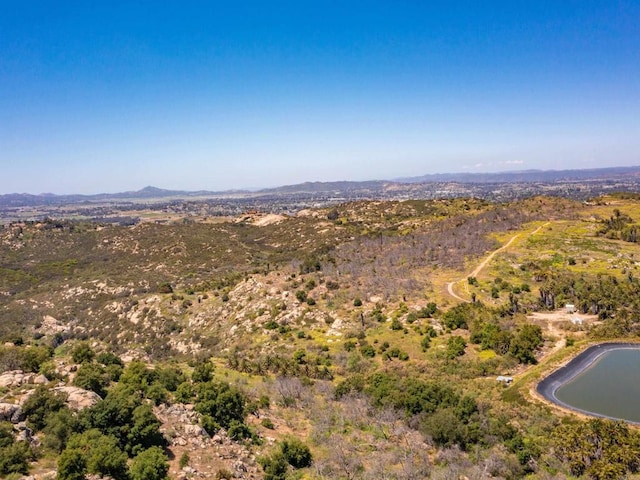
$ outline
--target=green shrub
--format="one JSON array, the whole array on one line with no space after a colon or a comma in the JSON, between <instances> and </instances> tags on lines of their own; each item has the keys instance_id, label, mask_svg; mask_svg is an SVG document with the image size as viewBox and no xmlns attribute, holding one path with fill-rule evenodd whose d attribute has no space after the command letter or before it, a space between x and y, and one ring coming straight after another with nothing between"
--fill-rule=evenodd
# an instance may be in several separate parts
<instances>
[{"instance_id":1,"label":"green shrub","mask_svg":"<svg viewBox=\"0 0 640 480\"><path fill-rule=\"evenodd\" d=\"M16 442L8 445L3 448L0 448L0 475L21 474L28 474L29 460L34 456L29 446L26 442Z\"/></svg>"},{"instance_id":2,"label":"green shrub","mask_svg":"<svg viewBox=\"0 0 640 480\"><path fill-rule=\"evenodd\" d=\"M80 342L73 348L71 353L72 359L75 363L82 364L80 363L90 362L94 359L96 354L87 342Z\"/></svg>"},{"instance_id":3,"label":"green shrub","mask_svg":"<svg viewBox=\"0 0 640 480\"><path fill-rule=\"evenodd\" d=\"M79 369L73 381L73 385L83 389L93 391L101 397L106 396L106 389L110 382L109 376L108 376L104 367L97 363L83 363Z\"/></svg>"},{"instance_id":4,"label":"green shrub","mask_svg":"<svg viewBox=\"0 0 640 480\"><path fill-rule=\"evenodd\" d=\"M264 480L286 480L286 478L288 467L288 463L281 451L278 451L269 456L265 456L258 458L258 462L261 466L264 472Z\"/></svg>"},{"instance_id":5,"label":"green shrub","mask_svg":"<svg viewBox=\"0 0 640 480\"><path fill-rule=\"evenodd\" d=\"M399 330L403 330L403 326L401 322L397 319L393 319L391 325L390 329L395 331Z\"/></svg>"},{"instance_id":6,"label":"green shrub","mask_svg":"<svg viewBox=\"0 0 640 480\"><path fill-rule=\"evenodd\" d=\"M169 470L168 459L160 447L152 447L138 454L133 460L130 467L130 476L131 480L162 480L166 479Z\"/></svg>"},{"instance_id":7,"label":"green shrub","mask_svg":"<svg viewBox=\"0 0 640 480\"><path fill-rule=\"evenodd\" d=\"M457 336L453 336L449 338L447 343L446 354L447 359L453 359L464 354L466 346L466 342L463 337Z\"/></svg>"},{"instance_id":8,"label":"green shrub","mask_svg":"<svg viewBox=\"0 0 640 480\"><path fill-rule=\"evenodd\" d=\"M298 439L296 438L290 438L283 440L280 446L282 454L287 462L294 468L305 468L310 466L312 462L312 455L308 446Z\"/></svg>"},{"instance_id":9,"label":"green shrub","mask_svg":"<svg viewBox=\"0 0 640 480\"><path fill-rule=\"evenodd\" d=\"M232 420L227 431L228 435L231 439L236 441L245 440L250 440L258 437L257 436L246 423L237 421L238 420Z\"/></svg>"},{"instance_id":10,"label":"green shrub","mask_svg":"<svg viewBox=\"0 0 640 480\"><path fill-rule=\"evenodd\" d=\"M111 435L105 435L96 429L91 429L81 434L72 436L68 441L67 449L82 452L85 463L86 471L89 473L104 476L108 476L116 480L128 480L127 455L123 452L119 446L118 439Z\"/></svg>"},{"instance_id":11,"label":"green shrub","mask_svg":"<svg viewBox=\"0 0 640 480\"><path fill-rule=\"evenodd\" d=\"M198 383L202 383L209 382L213 377L214 365L209 361L200 361L195 367L192 373L191 377L194 382Z\"/></svg>"},{"instance_id":12,"label":"green shrub","mask_svg":"<svg viewBox=\"0 0 640 480\"><path fill-rule=\"evenodd\" d=\"M376 353L374 347L368 344L364 345L360 348L360 350L361 354L365 357L371 358L375 357Z\"/></svg>"},{"instance_id":13,"label":"green shrub","mask_svg":"<svg viewBox=\"0 0 640 480\"><path fill-rule=\"evenodd\" d=\"M86 461L81 451L72 449L67 449L59 456L57 464L57 475L56 480L85 480L86 465Z\"/></svg>"},{"instance_id":14,"label":"green shrub","mask_svg":"<svg viewBox=\"0 0 640 480\"><path fill-rule=\"evenodd\" d=\"M190 403L194 396L195 395L193 385L188 382L183 382L177 387L174 397L176 402L181 403Z\"/></svg>"},{"instance_id":15,"label":"green shrub","mask_svg":"<svg viewBox=\"0 0 640 480\"><path fill-rule=\"evenodd\" d=\"M26 415L29 426L36 431L40 431L45 427L47 416L60 410L66 408L65 403L67 396L63 393L54 391L44 386L39 386L27 399L22 406L24 414Z\"/></svg>"}]
</instances>

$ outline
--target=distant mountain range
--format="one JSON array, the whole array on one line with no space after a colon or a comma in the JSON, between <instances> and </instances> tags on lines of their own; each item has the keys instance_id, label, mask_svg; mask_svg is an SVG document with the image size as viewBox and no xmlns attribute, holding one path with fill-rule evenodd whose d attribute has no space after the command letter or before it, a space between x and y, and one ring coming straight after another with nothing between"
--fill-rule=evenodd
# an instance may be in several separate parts
<instances>
[{"instance_id":1,"label":"distant mountain range","mask_svg":"<svg viewBox=\"0 0 640 480\"><path fill-rule=\"evenodd\" d=\"M192 191L170 190L149 186L140 190L112 194L78 195L33 194L19 193L0 195L0 207L11 208L35 206L106 202L131 202L143 200L181 199L198 197L221 198L253 197L282 195L336 193L345 192L375 193L395 186L438 183L479 184L506 183L547 183L626 179L637 178L640 182L640 166L587 169L563 170L532 170L491 173L462 173L434 174L390 180L360 181L311 182L253 191L248 190L210 191Z\"/></svg>"},{"instance_id":2,"label":"distant mountain range","mask_svg":"<svg viewBox=\"0 0 640 480\"><path fill-rule=\"evenodd\" d=\"M629 167L615 167L588 169L560 170L534 170L512 171L492 173L465 173L433 174L414 177L395 179L401 183L455 182L460 183L521 183L544 182L551 183L561 181L566 182L570 181L611 179L632 176L640 177L640 166L633 166Z\"/></svg>"}]
</instances>

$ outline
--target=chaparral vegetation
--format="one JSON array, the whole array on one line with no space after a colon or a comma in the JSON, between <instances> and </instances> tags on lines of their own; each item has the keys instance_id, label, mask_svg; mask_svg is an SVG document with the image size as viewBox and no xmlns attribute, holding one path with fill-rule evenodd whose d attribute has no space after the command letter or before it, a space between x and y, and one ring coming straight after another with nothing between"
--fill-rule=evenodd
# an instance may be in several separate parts
<instances>
[{"instance_id":1,"label":"chaparral vegetation","mask_svg":"<svg viewBox=\"0 0 640 480\"><path fill-rule=\"evenodd\" d=\"M640 341L640 275L637 231L640 224L640 200L632 194L615 194L581 202L558 197L533 197L501 204L472 198L396 201L358 201L275 216L256 212L214 222L177 220L120 225L63 219L11 222L0 226L0 476L68 479L261 478L269 479L570 478L616 479L639 472L640 432L620 421L585 418L550 405L534 394L537 381L588 345L605 340Z\"/></svg>"}]
</instances>

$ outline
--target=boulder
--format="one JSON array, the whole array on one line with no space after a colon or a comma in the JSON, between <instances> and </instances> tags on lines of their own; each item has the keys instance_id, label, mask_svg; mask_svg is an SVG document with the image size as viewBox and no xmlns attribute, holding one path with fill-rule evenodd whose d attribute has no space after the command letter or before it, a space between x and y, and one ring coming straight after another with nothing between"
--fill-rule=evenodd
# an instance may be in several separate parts
<instances>
[{"instance_id":1,"label":"boulder","mask_svg":"<svg viewBox=\"0 0 640 480\"><path fill-rule=\"evenodd\" d=\"M55 387L54 390L65 393L68 397L66 402L69 407L74 410L79 411L94 405L100 401L101 397L94 392L77 387L69 386Z\"/></svg>"},{"instance_id":2,"label":"boulder","mask_svg":"<svg viewBox=\"0 0 640 480\"><path fill-rule=\"evenodd\" d=\"M0 387L11 388L19 386L23 384L25 379L25 373L21 370L15 370L11 371L6 371L0 375Z\"/></svg>"},{"instance_id":3,"label":"boulder","mask_svg":"<svg viewBox=\"0 0 640 480\"><path fill-rule=\"evenodd\" d=\"M33 373L26 373L21 370L14 370L12 371L6 371L0 375L0 387L11 388L18 387L22 385L37 384L45 384L49 382L44 375L40 375Z\"/></svg>"},{"instance_id":4,"label":"boulder","mask_svg":"<svg viewBox=\"0 0 640 480\"><path fill-rule=\"evenodd\" d=\"M0 421L7 421L16 424L24 420L24 415L22 409L19 405L8 403L0 403Z\"/></svg>"}]
</instances>

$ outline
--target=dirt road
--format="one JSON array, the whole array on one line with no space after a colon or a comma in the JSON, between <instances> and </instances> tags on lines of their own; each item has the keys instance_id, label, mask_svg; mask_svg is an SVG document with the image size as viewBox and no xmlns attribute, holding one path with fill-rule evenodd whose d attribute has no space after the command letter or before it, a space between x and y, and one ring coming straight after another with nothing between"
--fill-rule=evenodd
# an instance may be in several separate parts
<instances>
[{"instance_id":1,"label":"dirt road","mask_svg":"<svg viewBox=\"0 0 640 480\"><path fill-rule=\"evenodd\" d=\"M457 300L464 302L469 302L471 301L456 294L453 288L454 284L457 283L466 281L468 277L476 277L496 255L509 247L517 238L521 236L520 232L511 238L507 243L491 253L468 275L461 279L453 282L448 282L447 286L447 290L450 296L451 296ZM540 226L528 235L531 236L537 233L550 222L547 222Z\"/></svg>"}]
</instances>

